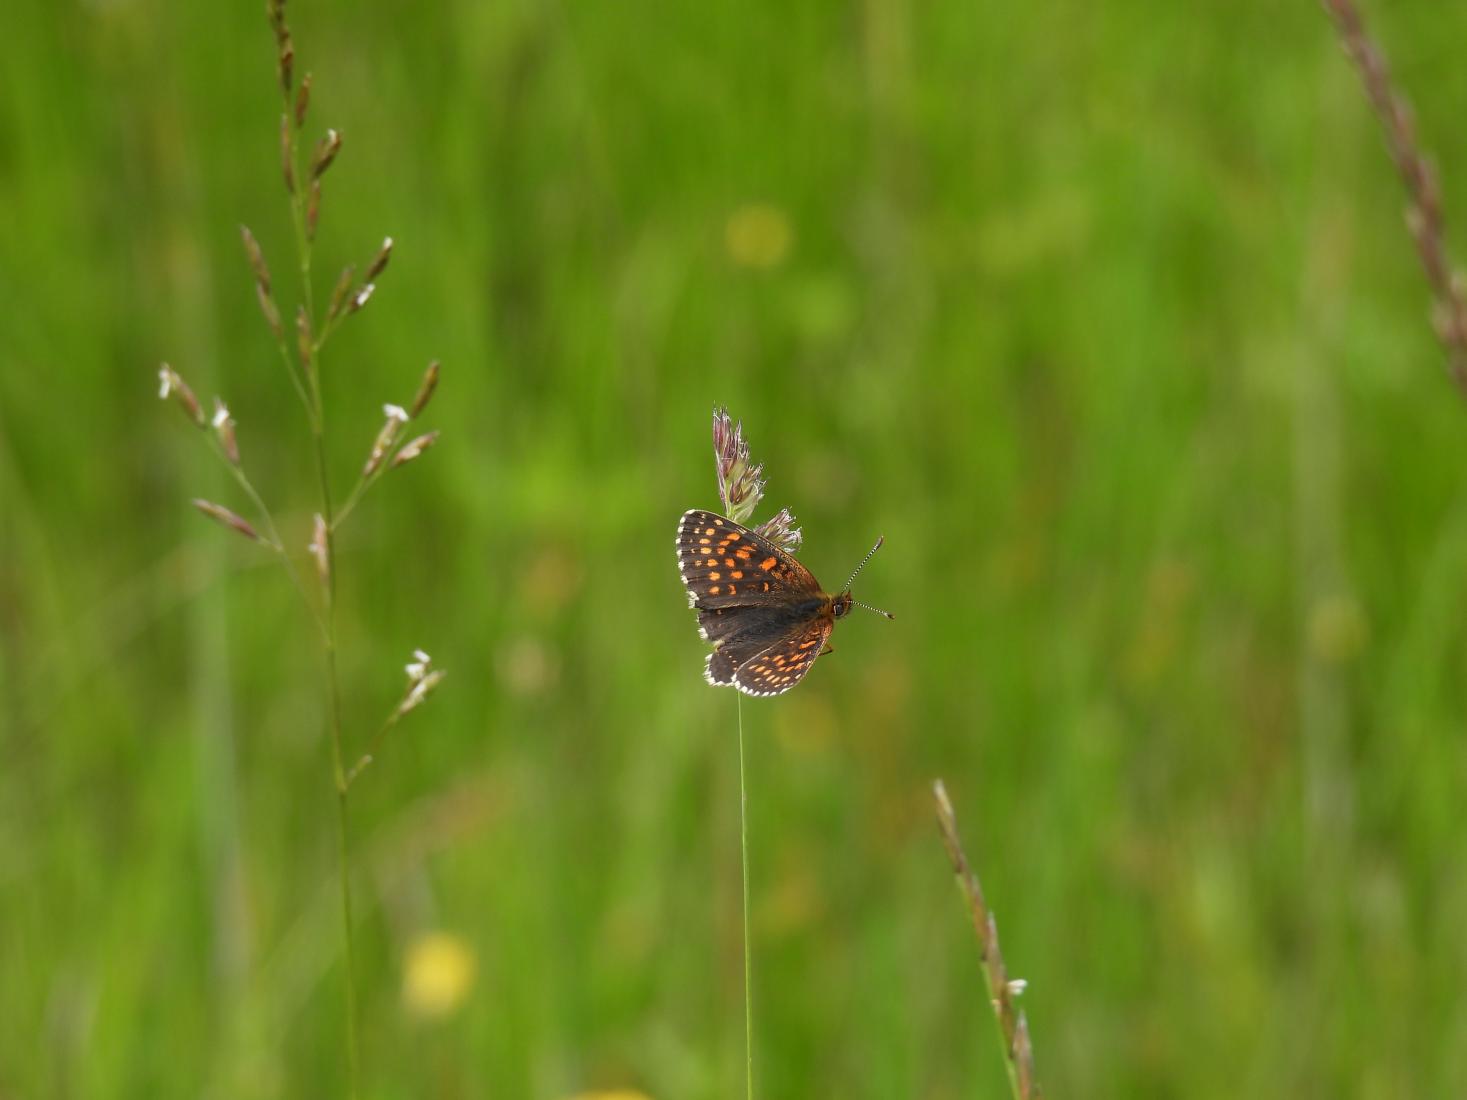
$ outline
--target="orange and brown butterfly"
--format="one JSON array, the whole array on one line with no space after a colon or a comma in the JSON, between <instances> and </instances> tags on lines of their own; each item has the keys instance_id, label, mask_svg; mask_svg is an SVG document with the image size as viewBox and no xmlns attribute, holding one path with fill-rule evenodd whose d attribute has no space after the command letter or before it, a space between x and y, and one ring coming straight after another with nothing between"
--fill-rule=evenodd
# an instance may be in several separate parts
<instances>
[{"instance_id":1,"label":"orange and brown butterfly","mask_svg":"<svg viewBox=\"0 0 1467 1100\"><path fill-rule=\"evenodd\" d=\"M711 512L691 509L681 517L676 540L679 570L692 608L697 609L700 635L715 647L705 664L705 678L710 684L735 687L746 694L761 696L779 695L796 685L826 648L835 623L856 605L892 618L890 614L857 602L850 595L852 581L883 542L880 538L839 593L826 593L806 567L759 532Z\"/></svg>"}]
</instances>

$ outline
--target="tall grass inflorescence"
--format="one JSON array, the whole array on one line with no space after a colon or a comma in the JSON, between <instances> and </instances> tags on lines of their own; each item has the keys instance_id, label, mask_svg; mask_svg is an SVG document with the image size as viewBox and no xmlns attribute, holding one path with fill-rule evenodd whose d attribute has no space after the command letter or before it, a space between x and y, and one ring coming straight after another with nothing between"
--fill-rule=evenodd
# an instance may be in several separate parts
<instances>
[{"instance_id":1,"label":"tall grass inflorescence","mask_svg":"<svg viewBox=\"0 0 1467 1100\"><path fill-rule=\"evenodd\" d=\"M1452 263L1447 246L1440 186L1434 164L1419 145L1414 114L1406 97L1395 87L1383 51L1367 32L1355 0L1321 0L1333 21L1342 45L1356 67L1368 97L1384 129L1390 155L1408 193L1407 223L1433 294L1433 320L1438 337L1447 353L1449 373L1463 396L1467 398L1467 280Z\"/></svg>"},{"instance_id":2,"label":"tall grass inflorescence","mask_svg":"<svg viewBox=\"0 0 1467 1100\"><path fill-rule=\"evenodd\" d=\"M246 226L240 230L259 308L275 340L286 375L301 404L310 430L319 509L312 519L310 537L286 543L271 512L246 471L233 416L219 397L208 414L181 375L165 362L160 369L161 397L178 405L237 483L254 520L214 501L196 500L192 503L204 515L270 551L301 596L322 646L323 689L327 702L344 961L346 1054L349 1095L356 1098L360 1089L356 978L347 800L352 784L372 761L384 737L437 687L444 675L421 650L413 650L403 695L350 766L342 713L342 694L337 658L336 535L367 492L387 473L418 458L437 441L436 430L408 438L408 426L421 416L433 396L439 378L439 363L430 362L409 405L384 404L384 417L353 486L338 508L329 477L327 421L321 386L322 352L340 325L367 305L391 257L393 240L387 237L358 276L350 264L340 273L323 308L318 308L313 287L312 255L320 221L323 179L342 149L341 135L331 128L312 143L305 134L311 99L311 75L295 80L295 47L285 16L285 0L267 0L267 14L276 42L278 83L282 101L280 128L281 173L289 202L302 299L291 313L282 310L261 243ZM307 550L315 583L309 585L291 550L298 545Z\"/></svg>"},{"instance_id":3,"label":"tall grass inflorescence","mask_svg":"<svg viewBox=\"0 0 1467 1100\"><path fill-rule=\"evenodd\" d=\"M952 865L955 877L967 903L978 942L990 1001L1003 1043L1006 1067L1014 1100L1038 1100L1042 1095L1035 1070L1033 1050L1026 1015L1015 1003L1026 987L1025 980L1009 978L1000 948L996 922L987 904L979 881L962 846L952 805L943 782L939 779L932 785L939 828Z\"/></svg>"}]
</instances>

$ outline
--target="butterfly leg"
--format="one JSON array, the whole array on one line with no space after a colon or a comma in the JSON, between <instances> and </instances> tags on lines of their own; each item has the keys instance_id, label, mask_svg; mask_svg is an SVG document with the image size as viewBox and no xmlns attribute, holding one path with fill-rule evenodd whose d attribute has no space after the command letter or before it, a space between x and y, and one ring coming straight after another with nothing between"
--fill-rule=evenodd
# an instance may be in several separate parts
<instances>
[{"instance_id":1,"label":"butterfly leg","mask_svg":"<svg viewBox=\"0 0 1467 1100\"><path fill-rule=\"evenodd\" d=\"M834 647L827 643L822 649L818 655L819 656L823 656L828 654L832 654L835 652Z\"/></svg>"}]
</instances>

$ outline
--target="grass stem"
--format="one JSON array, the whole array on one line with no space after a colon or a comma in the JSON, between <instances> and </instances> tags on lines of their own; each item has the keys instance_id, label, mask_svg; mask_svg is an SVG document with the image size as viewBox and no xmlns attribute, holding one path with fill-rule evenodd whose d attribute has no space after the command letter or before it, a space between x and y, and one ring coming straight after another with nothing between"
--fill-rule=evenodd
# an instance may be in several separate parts
<instances>
[{"instance_id":1,"label":"grass stem","mask_svg":"<svg viewBox=\"0 0 1467 1100\"><path fill-rule=\"evenodd\" d=\"M345 1001L349 1098L358 1098L360 1082L355 970L355 954L348 831L348 790L343 742L335 608L336 572L333 506L327 457L326 426L320 379L319 347L306 340L299 355L304 361L309 346L312 361L298 363L310 396L315 465L325 533L324 646L330 710L332 768L336 799L336 822L345 977ZM315 319L311 272L312 236L307 232L304 198L299 185L290 193L306 322L313 326ZM301 181L298 126L290 126L289 154L295 178Z\"/></svg>"},{"instance_id":2,"label":"grass stem","mask_svg":"<svg viewBox=\"0 0 1467 1100\"><path fill-rule=\"evenodd\" d=\"M738 698L738 726L742 885L744 989L746 1066L746 1100L754 1100L753 1053L752 973L750 935L750 885L747 817L747 788L745 778L744 736L742 718L742 694Z\"/></svg>"}]
</instances>

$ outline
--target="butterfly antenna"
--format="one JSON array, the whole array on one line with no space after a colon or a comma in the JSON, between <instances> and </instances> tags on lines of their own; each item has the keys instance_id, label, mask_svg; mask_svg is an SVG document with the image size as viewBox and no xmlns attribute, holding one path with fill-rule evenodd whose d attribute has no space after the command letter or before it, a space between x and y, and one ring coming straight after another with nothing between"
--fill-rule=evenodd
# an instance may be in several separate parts
<instances>
[{"instance_id":1,"label":"butterfly antenna","mask_svg":"<svg viewBox=\"0 0 1467 1100\"><path fill-rule=\"evenodd\" d=\"M884 535L877 539L876 543L853 571L842 591L848 594L855 579L871 558L884 544ZM852 599L854 605L881 615L889 619L894 619L894 615L888 612Z\"/></svg>"}]
</instances>

